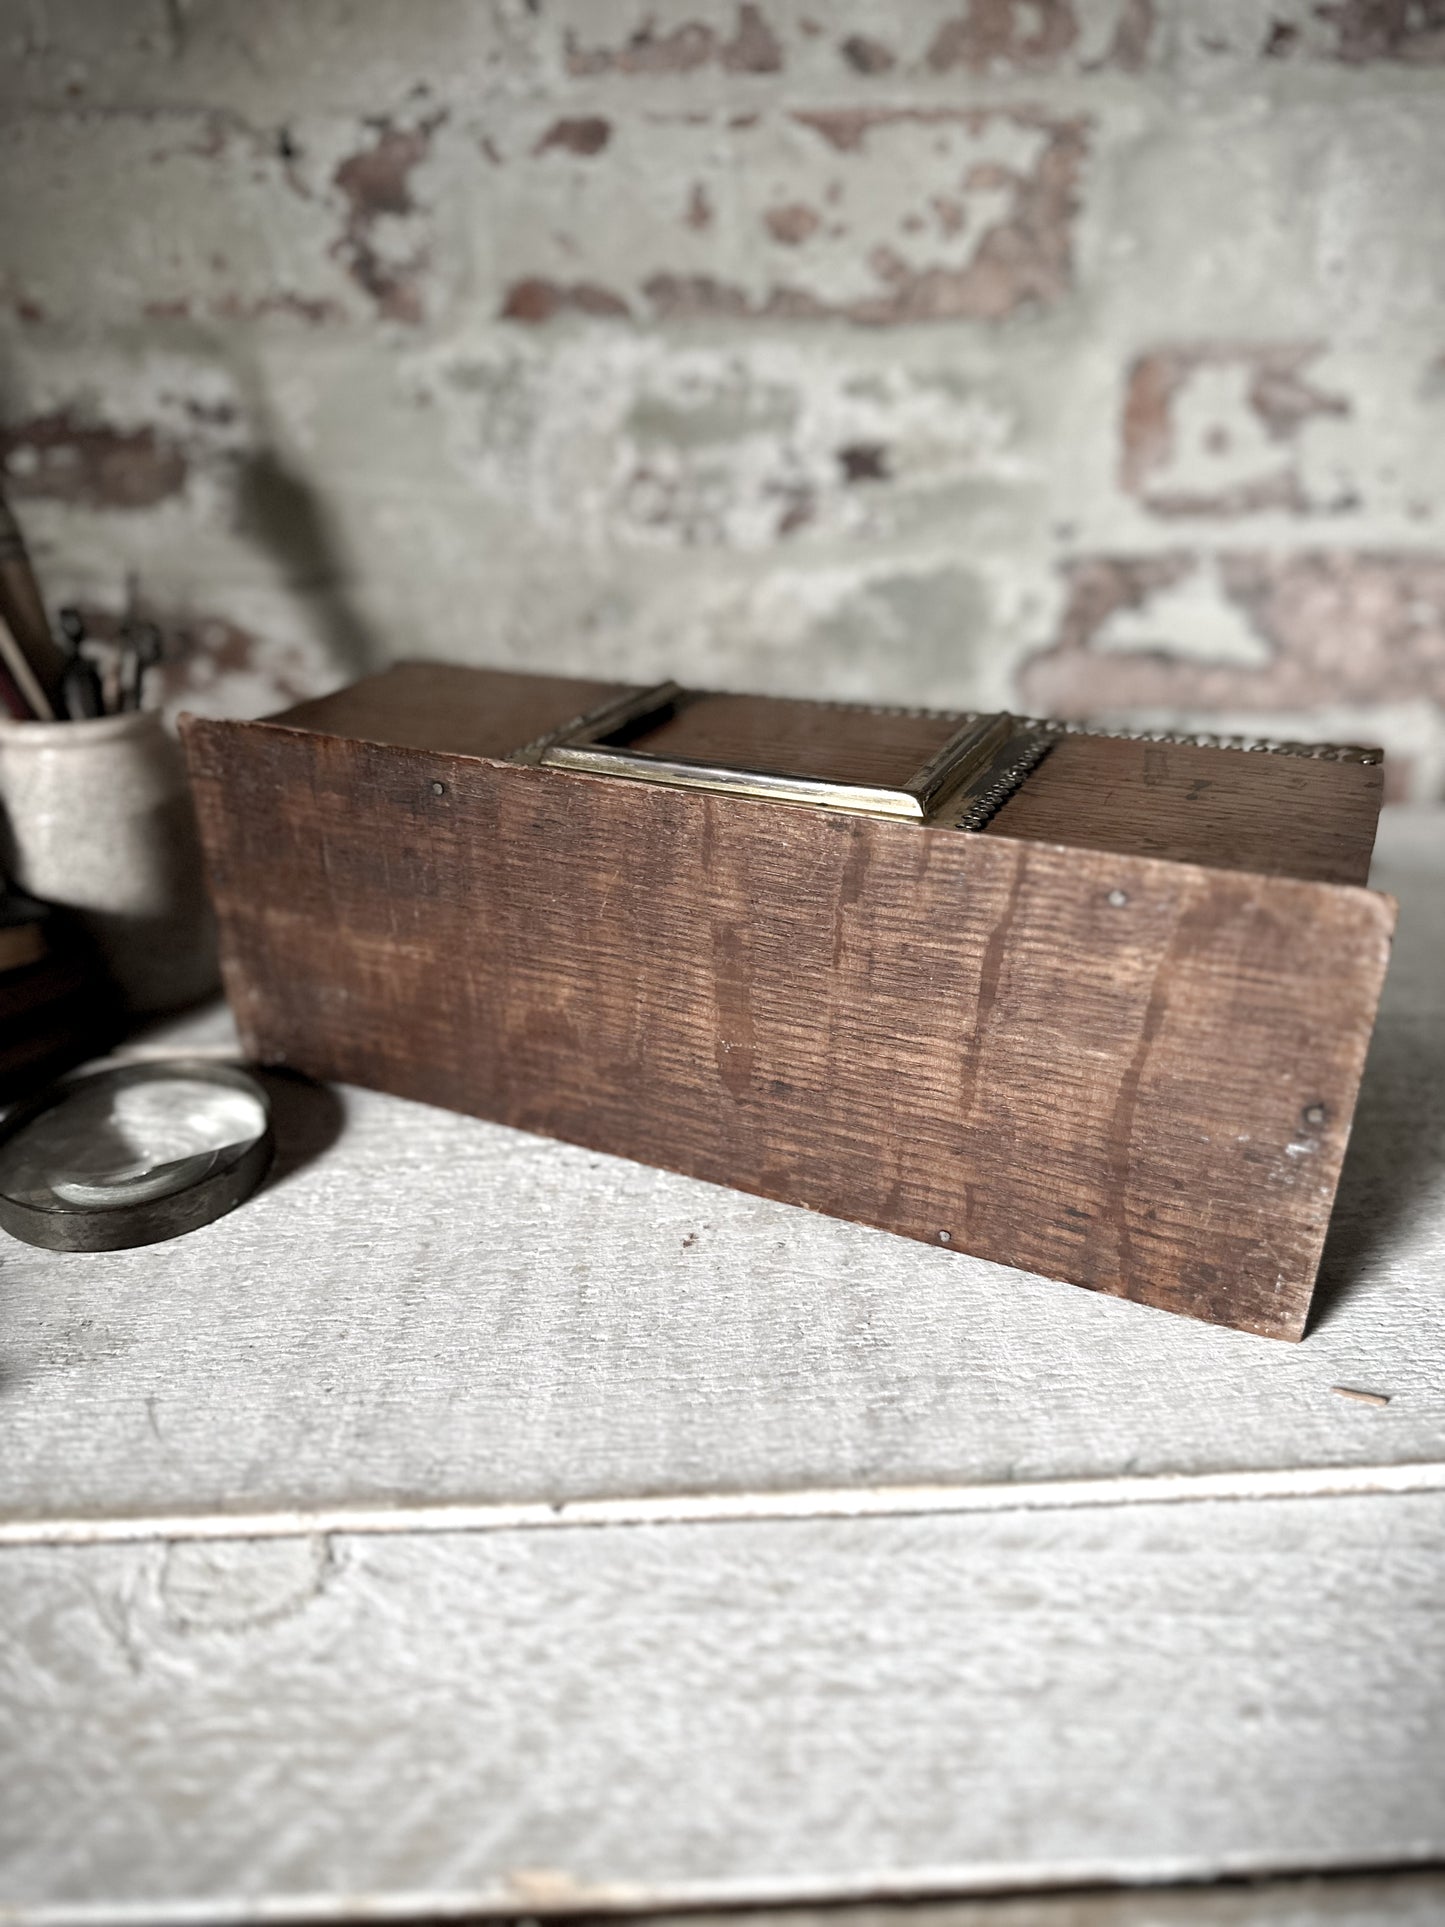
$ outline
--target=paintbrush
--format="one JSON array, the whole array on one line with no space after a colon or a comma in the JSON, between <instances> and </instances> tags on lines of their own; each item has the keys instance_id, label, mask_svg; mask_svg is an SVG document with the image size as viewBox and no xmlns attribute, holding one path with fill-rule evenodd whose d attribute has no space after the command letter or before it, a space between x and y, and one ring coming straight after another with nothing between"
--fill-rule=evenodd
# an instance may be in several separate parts
<instances>
[{"instance_id":1,"label":"paintbrush","mask_svg":"<svg viewBox=\"0 0 1445 1927\"><path fill-rule=\"evenodd\" d=\"M98 717L105 713L101 682L94 665L81 653L86 634L83 618L72 606L59 610L59 623L71 654L62 678L63 710L68 720L79 720Z\"/></svg>"},{"instance_id":2,"label":"paintbrush","mask_svg":"<svg viewBox=\"0 0 1445 1927\"><path fill-rule=\"evenodd\" d=\"M30 680L41 698L37 704L8 649L0 642L6 665L38 717L50 719L58 713L66 659L52 636L39 588L21 533L4 498L0 492L0 615L8 626L8 634L30 672Z\"/></svg>"},{"instance_id":3,"label":"paintbrush","mask_svg":"<svg viewBox=\"0 0 1445 1927\"><path fill-rule=\"evenodd\" d=\"M32 720L32 714L17 685L4 664L0 661L0 711L14 720Z\"/></svg>"},{"instance_id":4,"label":"paintbrush","mask_svg":"<svg viewBox=\"0 0 1445 1927\"><path fill-rule=\"evenodd\" d=\"M25 653L21 648L4 616L0 612L0 664L7 687L13 689L21 706L17 710L7 696L6 704L18 718L25 719L53 720L54 713Z\"/></svg>"}]
</instances>

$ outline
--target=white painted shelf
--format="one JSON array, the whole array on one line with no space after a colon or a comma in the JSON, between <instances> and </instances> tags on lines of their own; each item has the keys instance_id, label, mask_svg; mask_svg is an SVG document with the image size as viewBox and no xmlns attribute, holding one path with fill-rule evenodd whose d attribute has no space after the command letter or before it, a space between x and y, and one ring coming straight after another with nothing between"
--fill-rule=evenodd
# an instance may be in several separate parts
<instances>
[{"instance_id":1,"label":"white painted shelf","mask_svg":"<svg viewBox=\"0 0 1445 1927\"><path fill-rule=\"evenodd\" d=\"M1445 1856L1445 1612L1445 817L1387 812L1375 882L1401 897L1401 930L1311 1334L1297 1348L1232 1333L473 1121L350 1090L284 1116L282 1175L233 1216L173 1244L115 1256L55 1257L5 1242L0 1274L0 1914L26 1922L337 1917L893 1895L1414 1863ZM203 1019L168 1040L218 1044L225 1032Z\"/></svg>"}]
</instances>

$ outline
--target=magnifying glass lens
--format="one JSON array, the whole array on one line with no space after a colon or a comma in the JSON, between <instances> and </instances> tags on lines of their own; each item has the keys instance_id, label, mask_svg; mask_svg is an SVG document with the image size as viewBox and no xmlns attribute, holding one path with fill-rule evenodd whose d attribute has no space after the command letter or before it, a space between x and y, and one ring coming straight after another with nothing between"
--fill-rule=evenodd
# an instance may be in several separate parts
<instances>
[{"instance_id":1,"label":"magnifying glass lens","mask_svg":"<svg viewBox=\"0 0 1445 1927\"><path fill-rule=\"evenodd\" d=\"M215 1165L217 1153L253 1142L267 1128L264 1107L248 1093L177 1076L163 1076L147 1083L78 1088L69 1100L44 1112L0 1150L0 1189L37 1207L49 1203L105 1209L166 1195L187 1187Z\"/></svg>"},{"instance_id":2,"label":"magnifying glass lens","mask_svg":"<svg viewBox=\"0 0 1445 1927\"><path fill-rule=\"evenodd\" d=\"M271 1155L270 1119L265 1095L255 1081L235 1068L174 1062L149 1066L128 1066L59 1085L0 1126L0 1222L15 1235L57 1249L114 1249L180 1234L223 1213L254 1189Z\"/></svg>"}]
</instances>

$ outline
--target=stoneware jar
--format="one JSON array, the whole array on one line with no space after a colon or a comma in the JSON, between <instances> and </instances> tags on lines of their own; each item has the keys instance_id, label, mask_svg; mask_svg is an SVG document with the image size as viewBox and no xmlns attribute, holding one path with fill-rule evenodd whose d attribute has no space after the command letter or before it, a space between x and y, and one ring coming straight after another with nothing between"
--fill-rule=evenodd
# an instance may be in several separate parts
<instances>
[{"instance_id":1,"label":"stoneware jar","mask_svg":"<svg viewBox=\"0 0 1445 1927\"><path fill-rule=\"evenodd\" d=\"M155 712L140 711L73 722L53 723L0 719L0 800L5 812L3 866L14 881L38 898L72 910L85 926L130 1010L139 1014L178 1008L215 989L215 944L190 793L178 746Z\"/></svg>"}]
</instances>

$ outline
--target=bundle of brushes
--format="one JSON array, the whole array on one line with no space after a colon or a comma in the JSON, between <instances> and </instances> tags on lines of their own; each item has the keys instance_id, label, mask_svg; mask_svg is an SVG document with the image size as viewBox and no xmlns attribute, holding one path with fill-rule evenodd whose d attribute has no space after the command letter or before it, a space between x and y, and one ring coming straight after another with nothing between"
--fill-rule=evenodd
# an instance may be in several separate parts
<instances>
[{"instance_id":1,"label":"bundle of brushes","mask_svg":"<svg viewBox=\"0 0 1445 1927\"><path fill-rule=\"evenodd\" d=\"M52 633L36 578L17 524L0 495L0 710L18 720L75 721L135 711L142 707L146 675L161 659L161 637L155 625L126 615L112 638L88 636L83 617L72 607L58 613L63 644Z\"/></svg>"},{"instance_id":2,"label":"bundle of brushes","mask_svg":"<svg viewBox=\"0 0 1445 1927\"><path fill-rule=\"evenodd\" d=\"M64 719L79 720L141 709L146 673L160 661L161 639L155 624L125 618L112 641L88 637L82 616L72 607L59 611L60 626L69 651L61 682L61 700Z\"/></svg>"}]
</instances>

